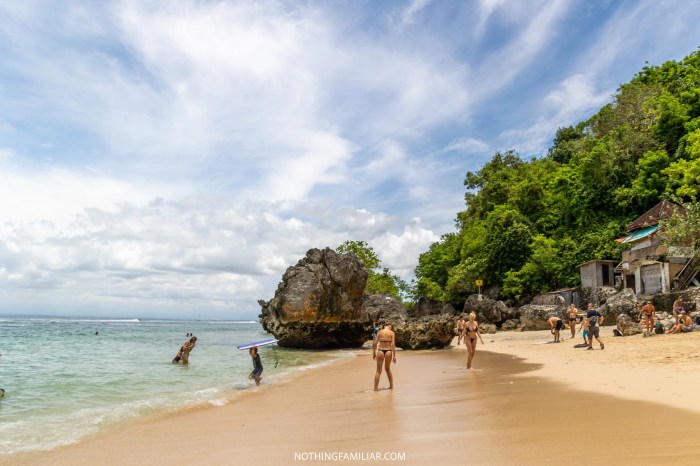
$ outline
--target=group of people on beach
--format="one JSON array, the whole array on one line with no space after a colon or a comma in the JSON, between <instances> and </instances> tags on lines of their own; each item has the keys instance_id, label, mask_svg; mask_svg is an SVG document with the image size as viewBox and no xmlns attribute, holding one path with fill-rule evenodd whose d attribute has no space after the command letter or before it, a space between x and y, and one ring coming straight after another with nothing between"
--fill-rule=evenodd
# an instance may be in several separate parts
<instances>
[{"instance_id":1,"label":"group of people on beach","mask_svg":"<svg viewBox=\"0 0 700 466\"><path fill-rule=\"evenodd\" d=\"M682 297L678 297L673 305L673 314L675 322L669 329L665 328L661 318L657 317L654 305L649 301L644 301L639 311L639 322L644 330L646 335L667 333L672 334L691 332L695 324L690 315L684 308L684 303ZM581 331L586 349L592 349L593 337L597 340L603 350L605 345L600 338L600 326L603 322L604 318L591 302L585 315L581 315L575 305L571 303L566 309L566 313L572 340L579 331ZM553 343L560 342L560 332L567 326L559 316L551 315L547 320L554 338Z\"/></svg>"},{"instance_id":2,"label":"group of people on beach","mask_svg":"<svg viewBox=\"0 0 700 466\"><path fill-rule=\"evenodd\" d=\"M682 297L678 297L674 302L672 307L672 311L674 322L669 329L665 329L660 317L656 316L656 309L650 301L646 301L640 310L639 321L645 331L649 334L653 333L660 334L666 333L671 334L687 333L693 330L695 323L689 313L685 310L685 306Z\"/></svg>"},{"instance_id":3,"label":"group of people on beach","mask_svg":"<svg viewBox=\"0 0 700 466\"><path fill-rule=\"evenodd\" d=\"M189 356L196 344L198 338L190 333L186 333L190 338L184 343L172 361L172 364L180 364L187 365L189 362ZM259 387L262 377L263 367L257 347L255 346L249 348L249 355L251 356L253 364L253 370L249 375L249 379L254 381Z\"/></svg>"},{"instance_id":4,"label":"group of people on beach","mask_svg":"<svg viewBox=\"0 0 700 466\"><path fill-rule=\"evenodd\" d=\"M597 341L602 351L606 347L600 338L600 325L604 322L604 317L595 307L592 303L588 304L586 314L582 316L579 322L579 311L572 302L567 308L565 312L571 334L571 339L575 338L576 333L581 332L584 342L581 346L585 347L589 350L593 350L593 338ZM562 342L560 332L567 327L563 320L559 317L555 315L551 315L547 320L554 338L553 342L557 343Z\"/></svg>"}]
</instances>

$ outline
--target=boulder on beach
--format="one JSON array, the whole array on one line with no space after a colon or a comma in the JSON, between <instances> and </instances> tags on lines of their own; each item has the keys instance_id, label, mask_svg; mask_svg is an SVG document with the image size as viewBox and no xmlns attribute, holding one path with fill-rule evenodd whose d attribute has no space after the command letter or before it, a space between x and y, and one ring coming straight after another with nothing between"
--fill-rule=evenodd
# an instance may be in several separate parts
<instances>
[{"instance_id":1,"label":"boulder on beach","mask_svg":"<svg viewBox=\"0 0 700 466\"><path fill-rule=\"evenodd\" d=\"M639 334L643 332L642 328L639 323L634 321L629 315L623 314L619 314L616 320L617 328L623 336L629 336Z\"/></svg>"},{"instance_id":2,"label":"boulder on beach","mask_svg":"<svg viewBox=\"0 0 700 466\"><path fill-rule=\"evenodd\" d=\"M395 325L409 319L404 305L398 298L391 294L387 293L376 293L371 295L364 295L363 300L364 310L367 316L367 321L375 322L380 325L388 321Z\"/></svg>"},{"instance_id":3,"label":"boulder on beach","mask_svg":"<svg viewBox=\"0 0 700 466\"><path fill-rule=\"evenodd\" d=\"M502 301L486 298L479 300L477 295L470 295L465 302L463 312L467 314L474 311L478 322L488 324L496 324L501 322L511 315L509 309Z\"/></svg>"},{"instance_id":4,"label":"boulder on beach","mask_svg":"<svg viewBox=\"0 0 700 466\"><path fill-rule=\"evenodd\" d=\"M371 333L371 326L363 307L363 295L368 275L367 271L360 260L353 253L339 254L329 248L321 250L315 248L308 251L305 257L295 265L288 268L279 284L274 296L270 301L259 300L263 312L259 316L263 328L274 335L281 347L313 348L361 347Z\"/></svg>"},{"instance_id":5,"label":"boulder on beach","mask_svg":"<svg viewBox=\"0 0 700 466\"><path fill-rule=\"evenodd\" d=\"M445 313L450 314L455 314L455 308L450 304L446 304L435 301L425 297L420 297L413 308L409 313L409 317L418 318L430 315L436 315Z\"/></svg>"},{"instance_id":6,"label":"boulder on beach","mask_svg":"<svg viewBox=\"0 0 700 466\"><path fill-rule=\"evenodd\" d=\"M552 315L556 316L564 320L564 307L560 305L540 305L528 304L530 305L525 305L520 308L520 317L521 327L525 330L543 330L550 329L550 326L547 320Z\"/></svg>"},{"instance_id":7,"label":"boulder on beach","mask_svg":"<svg viewBox=\"0 0 700 466\"><path fill-rule=\"evenodd\" d=\"M427 316L416 319L411 318L404 322L395 324L394 329L396 336L396 346L404 349L411 350L437 348L442 348L448 346L451 342L455 335L455 316L447 313L442 314Z\"/></svg>"}]
</instances>

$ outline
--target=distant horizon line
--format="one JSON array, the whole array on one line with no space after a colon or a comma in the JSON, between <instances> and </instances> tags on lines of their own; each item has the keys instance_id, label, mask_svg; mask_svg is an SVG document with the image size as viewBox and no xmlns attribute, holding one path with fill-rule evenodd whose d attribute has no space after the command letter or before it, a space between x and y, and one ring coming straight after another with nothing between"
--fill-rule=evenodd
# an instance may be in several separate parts
<instances>
[{"instance_id":1,"label":"distant horizon line","mask_svg":"<svg viewBox=\"0 0 700 466\"><path fill-rule=\"evenodd\" d=\"M127 321L131 320L146 321L192 321L196 322L203 321L228 322L245 323L259 323L259 320L254 318L245 319L234 319L200 318L146 317L130 316L126 317L85 315L66 315L44 314L32 314L10 313L0 313L0 318L18 318L63 319L104 320Z\"/></svg>"}]
</instances>

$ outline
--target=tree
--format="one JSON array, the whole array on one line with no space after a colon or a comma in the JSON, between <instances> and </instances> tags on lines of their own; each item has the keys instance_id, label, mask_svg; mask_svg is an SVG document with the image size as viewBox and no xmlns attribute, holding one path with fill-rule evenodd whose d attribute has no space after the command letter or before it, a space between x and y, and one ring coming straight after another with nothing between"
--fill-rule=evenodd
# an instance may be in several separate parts
<instances>
[{"instance_id":1,"label":"tree","mask_svg":"<svg viewBox=\"0 0 700 466\"><path fill-rule=\"evenodd\" d=\"M365 290L365 294L383 293L388 293L393 295L403 301L411 296L411 290L408 284L402 279L396 275L392 274L388 268L383 268L380 272L379 269L381 264L378 256L371 246L364 241L348 241L343 242L335 251L341 254L353 253L359 258L368 272L368 278Z\"/></svg>"},{"instance_id":2,"label":"tree","mask_svg":"<svg viewBox=\"0 0 700 466\"><path fill-rule=\"evenodd\" d=\"M695 198L683 204L679 198L674 198L674 201L680 205L668 220L660 221L660 227L661 235L665 244L670 247L690 247L692 254L700 250L700 202Z\"/></svg>"},{"instance_id":3,"label":"tree","mask_svg":"<svg viewBox=\"0 0 700 466\"><path fill-rule=\"evenodd\" d=\"M347 240L335 249L340 254L354 253L360 260L368 271L373 271L380 267L380 261L377 255L371 246L370 246L364 241L355 241Z\"/></svg>"}]
</instances>

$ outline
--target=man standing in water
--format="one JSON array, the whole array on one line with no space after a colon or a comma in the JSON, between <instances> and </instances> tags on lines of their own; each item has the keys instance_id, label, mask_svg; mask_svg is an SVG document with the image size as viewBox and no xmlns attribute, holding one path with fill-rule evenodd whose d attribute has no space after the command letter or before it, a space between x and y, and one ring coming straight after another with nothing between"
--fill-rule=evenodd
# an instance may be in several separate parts
<instances>
[{"instance_id":1,"label":"man standing in water","mask_svg":"<svg viewBox=\"0 0 700 466\"><path fill-rule=\"evenodd\" d=\"M593 350L592 342L594 336L600 345L600 349L603 350L604 348L604 344L599 337L600 330L599 325L603 322L604 318L594 307L592 303L588 303L588 308L587 317L589 320L588 350Z\"/></svg>"},{"instance_id":2,"label":"man standing in water","mask_svg":"<svg viewBox=\"0 0 700 466\"><path fill-rule=\"evenodd\" d=\"M392 362L396 363L396 358L395 335L392 324L387 322L382 330L379 331L373 343L373 359L376 360L376 370L374 380L374 390L377 391L383 364L389 380L389 389L393 389L393 377L390 366ZM381 352L378 357L378 352Z\"/></svg>"}]
</instances>

